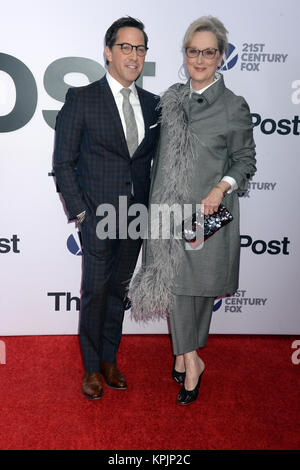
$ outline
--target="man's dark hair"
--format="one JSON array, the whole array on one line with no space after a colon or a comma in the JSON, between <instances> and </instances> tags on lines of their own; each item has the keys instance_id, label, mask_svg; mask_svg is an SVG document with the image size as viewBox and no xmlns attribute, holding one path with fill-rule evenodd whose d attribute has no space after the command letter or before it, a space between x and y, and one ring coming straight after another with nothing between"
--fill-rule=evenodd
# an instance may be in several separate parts
<instances>
[{"instance_id":1,"label":"man's dark hair","mask_svg":"<svg viewBox=\"0 0 300 470\"><path fill-rule=\"evenodd\" d=\"M144 24L140 21L132 17L128 16L127 17L123 17L115 21L110 27L107 31L105 35L105 45L107 46L111 49L112 47L115 43L119 29L125 27L133 27L138 29L142 32L144 36L145 45L147 48L148 41L148 37L145 31L144 30Z\"/></svg>"}]
</instances>

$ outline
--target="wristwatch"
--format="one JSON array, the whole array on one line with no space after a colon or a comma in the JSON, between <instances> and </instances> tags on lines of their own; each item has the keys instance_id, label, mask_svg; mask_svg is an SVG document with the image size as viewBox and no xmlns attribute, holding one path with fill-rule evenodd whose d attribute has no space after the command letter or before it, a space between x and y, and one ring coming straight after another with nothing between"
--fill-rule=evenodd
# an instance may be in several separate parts
<instances>
[{"instance_id":1,"label":"wristwatch","mask_svg":"<svg viewBox=\"0 0 300 470\"><path fill-rule=\"evenodd\" d=\"M83 220L84 222L86 211L83 211L83 212L79 214L76 216L77 220L78 223L81 224L82 224Z\"/></svg>"}]
</instances>

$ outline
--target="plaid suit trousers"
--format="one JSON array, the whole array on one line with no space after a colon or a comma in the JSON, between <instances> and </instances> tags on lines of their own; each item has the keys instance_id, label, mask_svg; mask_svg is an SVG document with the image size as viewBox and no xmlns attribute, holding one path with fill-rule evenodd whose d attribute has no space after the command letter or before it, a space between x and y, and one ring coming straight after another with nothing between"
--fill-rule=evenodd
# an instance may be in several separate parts
<instances>
[{"instance_id":1,"label":"plaid suit trousers","mask_svg":"<svg viewBox=\"0 0 300 470\"><path fill-rule=\"evenodd\" d=\"M116 361L116 356L121 339L127 288L134 271L141 245L142 240L122 239L111 239L99 240L96 235L96 225L93 217L90 213L83 223L81 231L83 248L83 267L80 322L80 339L82 355L85 371L89 373L99 372L101 360L113 363Z\"/></svg>"}]
</instances>

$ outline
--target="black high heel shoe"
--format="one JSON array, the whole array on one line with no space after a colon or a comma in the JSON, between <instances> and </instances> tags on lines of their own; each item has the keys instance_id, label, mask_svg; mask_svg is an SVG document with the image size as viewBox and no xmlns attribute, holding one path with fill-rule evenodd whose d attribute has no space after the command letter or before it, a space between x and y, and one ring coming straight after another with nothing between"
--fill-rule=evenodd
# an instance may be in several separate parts
<instances>
[{"instance_id":1,"label":"black high heel shoe","mask_svg":"<svg viewBox=\"0 0 300 470\"><path fill-rule=\"evenodd\" d=\"M202 377L204 370L203 370L198 379L197 385L194 389L190 391L185 389L184 382L177 398L177 403L181 405L187 405L193 402L197 399L200 386Z\"/></svg>"},{"instance_id":2,"label":"black high heel shoe","mask_svg":"<svg viewBox=\"0 0 300 470\"><path fill-rule=\"evenodd\" d=\"M176 371L175 366L176 361L176 357L175 355L174 360L172 374L173 379L180 385L182 385L184 382L186 374L186 372L180 372Z\"/></svg>"}]
</instances>

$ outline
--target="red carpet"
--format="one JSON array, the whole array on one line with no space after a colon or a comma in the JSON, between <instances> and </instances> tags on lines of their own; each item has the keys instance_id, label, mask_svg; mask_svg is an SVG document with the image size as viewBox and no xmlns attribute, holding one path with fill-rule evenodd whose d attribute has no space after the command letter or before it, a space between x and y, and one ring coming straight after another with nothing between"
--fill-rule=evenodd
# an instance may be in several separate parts
<instances>
[{"instance_id":1,"label":"red carpet","mask_svg":"<svg viewBox=\"0 0 300 470\"><path fill-rule=\"evenodd\" d=\"M106 388L102 400L90 402L81 395L82 367L77 336L0 337L6 344L6 364L0 364L0 396L1 410L0 449L97 449L120 450L125 449L140 450L144 449L157 450L228 449L261 450L299 449L300 439L299 429L300 417L299 393L300 387L300 365L294 365L291 360L294 337L262 336L227 336L211 335L207 346L201 353L206 365L197 402L187 407L181 407L176 404L176 397L180 387L171 380L172 355L169 337L165 335L125 335L122 340L118 366L126 378L130 388L126 391L119 391Z\"/></svg>"}]
</instances>

